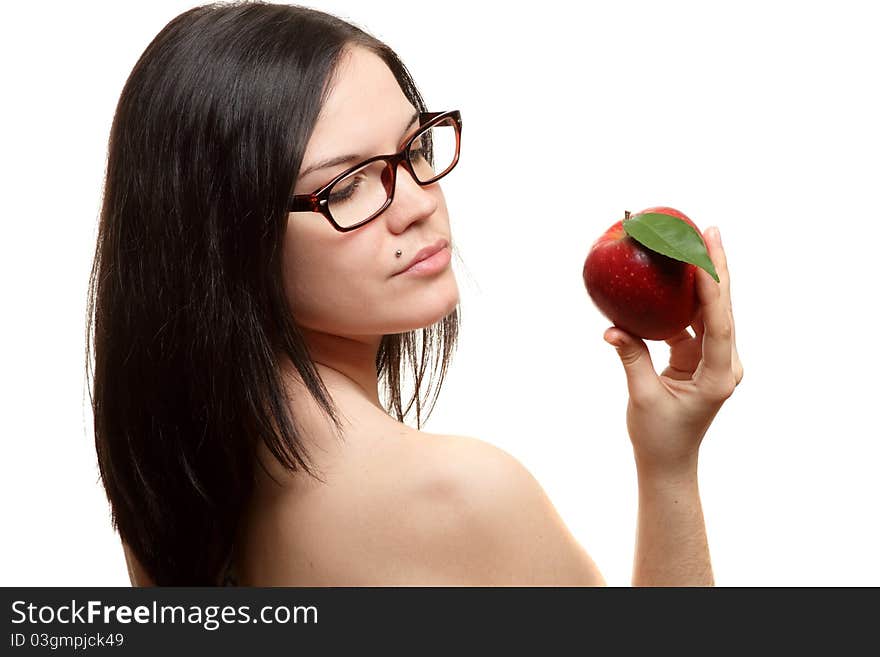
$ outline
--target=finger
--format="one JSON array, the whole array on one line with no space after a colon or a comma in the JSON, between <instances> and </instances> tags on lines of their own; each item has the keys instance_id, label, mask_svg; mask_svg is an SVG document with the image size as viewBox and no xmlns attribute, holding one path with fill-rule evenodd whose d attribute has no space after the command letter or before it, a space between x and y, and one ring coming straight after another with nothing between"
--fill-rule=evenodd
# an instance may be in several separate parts
<instances>
[{"instance_id":1,"label":"finger","mask_svg":"<svg viewBox=\"0 0 880 657\"><path fill-rule=\"evenodd\" d=\"M736 326L734 314L732 308L732 295L730 285L730 275L729 268L725 253L722 244L721 251L724 262L724 268L726 276L726 287L727 307L731 330L731 344L732 348L731 365L734 376L735 384L738 385L743 377L743 367L738 354L738 350L736 340Z\"/></svg>"},{"instance_id":2,"label":"finger","mask_svg":"<svg viewBox=\"0 0 880 657\"><path fill-rule=\"evenodd\" d=\"M739 385L743 377L743 367L738 352L736 341L736 333L732 310L731 309L730 316L732 335L732 354L731 358L735 384Z\"/></svg>"},{"instance_id":3,"label":"finger","mask_svg":"<svg viewBox=\"0 0 880 657\"><path fill-rule=\"evenodd\" d=\"M728 305L728 316L730 324L731 330L732 362L735 366L739 361L736 342L736 328L732 308Z\"/></svg>"},{"instance_id":4,"label":"finger","mask_svg":"<svg viewBox=\"0 0 880 657\"><path fill-rule=\"evenodd\" d=\"M722 244L720 232L717 226L712 226L703 237L719 278L718 284L720 287L722 297L726 306L730 307L730 282L728 266L726 255Z\"/></svg>"},{"instance_id":5,"label":"finger","mask_svg":"<svg viewBox=\"0 0 880 657\"><path fill-rule=\"evenodd\" d=\"M721 284L717 283L704 269L697 267L697 289L703 319L704 331L702 347L705 373L717 381L725 381L729 376L732 354L732 327L728 311L729 307L724 297L723 290L727 272L724 263L720 241L715 231L709 229L705 239L710 257L721 280Z\"/></svg>"},{"instance_id":6,"label":"finger","mask_svg":"<svg viewBox=\"0 0 880 657\"><path fill-rule=\"evenodd\" d=\"M694 338L687 329L683 329L679 333L672 337L665 340L666 343L670 346L674 346L679 343L686 340L690 340Z\"/></svg>"},{"instance_id":7,"label":"finger","mask_svg":"<svg viewBox=\"0 0 880 657\"><path fill-rule=\"evenodd\" d=\"M732 364L734 379L735 386L739 385L743 378L744 373L744 369L737 353L735 352L732 358Z\"/></svg>"},{"instance_id":8,"label":"finger","mask_svg":"<svg viewBox=\"0 0 880 657\"><path fill-rule=\"evenodd\" d=\"M635 403L648 403L664 390L654 368L648 348L644 341L617 327L607 329L603 337L610 344L615 347L624 368L630 397Z\"/></svg>"},{"instance_id":9,"label":"finger","mask_svg":"<svg viewBox=\"0 0 880 657\"><path fill-rule=\"evenodd\" d=\"M669 365L661 374L661 375L671 379L682 381L688 381L692 379L693 375L693 371L677 369Z\"/></svg>"},{"instance_id":10,"label":"finger","mask_svg":"<svg viewBox=\"0 0 880 657\"><path fill-rule=\"evenodd\" d=\"M696 341L697 339L701 345L702 341L704 332L704 325L702 315L702 309L699 307L695 314L695 317L690 326L694 332Z\"/></svg>"},{"instance_id":11,"label":"finger","mask_svg":"<svg viewBox=\"0 0 880 657\"><path fill-rule=\"evenodd\" d=\"M732 307L732 298L730 280L730 271L719 233L718 239L720 256L723 261L724 279L723 294L731 323L732 339L735 346L735 322Z\"/></svg>"}]
</instances>

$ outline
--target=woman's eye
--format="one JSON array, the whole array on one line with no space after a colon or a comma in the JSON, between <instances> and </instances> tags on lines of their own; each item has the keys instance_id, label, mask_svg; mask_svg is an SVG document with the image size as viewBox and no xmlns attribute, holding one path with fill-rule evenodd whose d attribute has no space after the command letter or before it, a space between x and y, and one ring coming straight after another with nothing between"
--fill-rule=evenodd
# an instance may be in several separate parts
<instances>
[{"instance_id":1,"label":"woman's eye","mask_svg":"<svg viewBox=\"0 0 880 657\"><path fill-rule=\"evenodd\" d=\"M357 177L350 183L341 188L335 187L329 198L332 201L342 201L351 197L356 189L360 186L361 178Z\"/></svg>"}]
</instances>

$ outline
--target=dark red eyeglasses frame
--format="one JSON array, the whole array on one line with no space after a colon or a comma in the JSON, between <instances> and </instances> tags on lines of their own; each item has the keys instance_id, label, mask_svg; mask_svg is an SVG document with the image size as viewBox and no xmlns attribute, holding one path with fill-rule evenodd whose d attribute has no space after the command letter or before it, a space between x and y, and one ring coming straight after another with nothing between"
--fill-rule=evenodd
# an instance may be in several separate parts
<instances>
[{"instance_id":1,"label":"dark red eyeglasses frame","mask_svg":"<svg viewBox=\"0 0 880 657\"><path fill-rule=\"evenodd\" d=\"M375 156L361 162L345 170L319 189L312 193L295 195L290 198L289 212L317 212L322 214L338 232L346 232L356 229L373 220L392 203L395 189L398 165L402 162L415 182L421 186L432 184L450 172L457 164L459 157L462 121L459 109L450 111L429 113L425 112L419 114L420 126L397 153ZM354 171L377 160L385 160L391 167L391 178L386 183L388 198L383 206L371 216L349 227L342 227L335 222L329 210L329 192L335 184ZM456 124L456 151L454 161L445 171L426 182L420 181L414 171L409 155L410 146L424 131L448 117L452 117Z\"/></svg>"}]
</instances>

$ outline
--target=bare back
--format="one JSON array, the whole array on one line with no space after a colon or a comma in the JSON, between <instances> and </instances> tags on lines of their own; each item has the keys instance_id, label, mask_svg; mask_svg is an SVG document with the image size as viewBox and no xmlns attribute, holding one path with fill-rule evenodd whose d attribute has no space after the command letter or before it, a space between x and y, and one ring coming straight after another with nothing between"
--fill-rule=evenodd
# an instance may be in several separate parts
<instances>
[{"instance_id":1,"label":"bare back","mask_svg":"<svg viewBox=\"0 0 880 657\"><path fill-rule=\"evenodd\" d=\"M301 472L289 473L280 466L261 443L259 456L278 483L257 466L257 487L240 525L233 562L233 574L239 586L576 585L601 585L605 582L589 555L575 540L538 483L514 457L486 442L468 437L421 432L401 424L365 400L335 398L346 422L343 442L336 439L323 415L309 402L293 410L304 432L307 448L323 482ZM137 570L136 560L127 553L133 583L150 584Z\"/></svg>"},{"instance_id":2,"label":"bare back","mask_svg":"<svg viewBox=\"0 0 880 657\"><path fill-rule=\"evenodd\" d=\"M318 482L301 473L287 476L281 488L264 478L242 525L235 565L240 586L569 585L604 585L604 580L590 557L575 539L536 480L514 457L489 443L470 437L419 432L398 422L370 404L356 404L345 409L352 420L343 444L331 438L315 454L327 483Z\"/></svg>"},{"instance_id":3,"label":"bare back","mask_svg":"<svg viewBox=\"0 0 880 657\"><path fill-rule=\"evenodd\" d=\"M235 570L238 584L246 586L359 586L376 584L377 562L394 563L394 556L383 547L395 543L399 528L394 520L406 516L406 506L416 496L430 495L431 482L438 480L437 465L444 452L454 449L455 437L420 432L387 418L374 417L353 420L342 444L330 435L323 435L322 448L311 451L324 483L304 473L286 473L275 467L270 470L284 485L278 486L261 472L257 491L246 513L236 547ZM262 457L268 465L269 455L265 451Z\"/></svg>"}]
</instances>

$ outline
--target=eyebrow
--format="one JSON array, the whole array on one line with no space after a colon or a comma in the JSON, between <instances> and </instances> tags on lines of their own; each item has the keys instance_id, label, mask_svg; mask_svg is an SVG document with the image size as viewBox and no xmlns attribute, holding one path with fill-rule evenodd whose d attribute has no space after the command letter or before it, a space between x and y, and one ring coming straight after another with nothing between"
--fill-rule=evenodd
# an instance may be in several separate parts
<instances>
[{"instance_id":1,"label":"eyebrow","mask_svg":"<svg viewBox=\"0 0 880 657\"><path fill-rule=\"evenodd\" d=\"M340 164L359 161L363 157L358 154L350 154L332 158L318 162L310 166L301 172L299 176L301 178L314 171L339 165ZM420 112L416 109L410 120L403 132L400 139L403 139L413 125L419 118Z\"/></svg>"}]
</instances>

